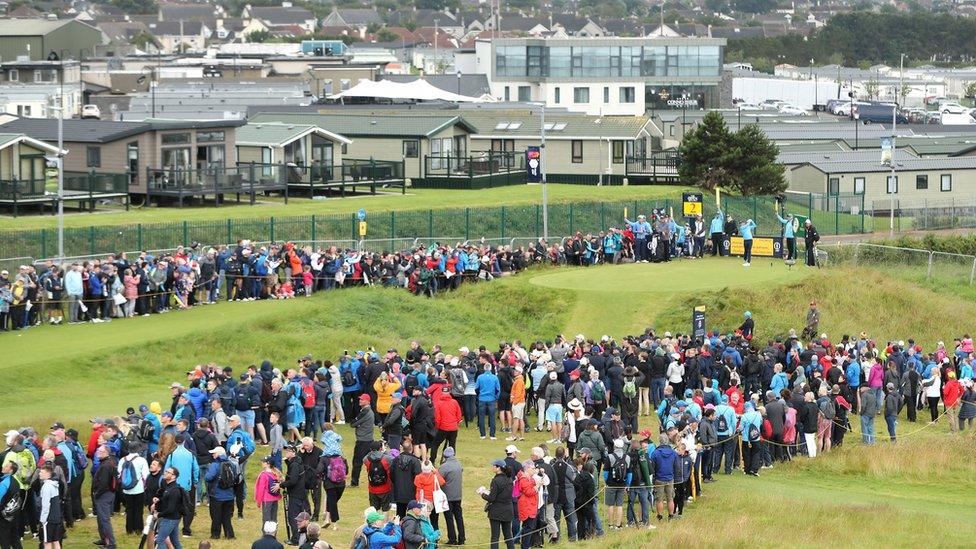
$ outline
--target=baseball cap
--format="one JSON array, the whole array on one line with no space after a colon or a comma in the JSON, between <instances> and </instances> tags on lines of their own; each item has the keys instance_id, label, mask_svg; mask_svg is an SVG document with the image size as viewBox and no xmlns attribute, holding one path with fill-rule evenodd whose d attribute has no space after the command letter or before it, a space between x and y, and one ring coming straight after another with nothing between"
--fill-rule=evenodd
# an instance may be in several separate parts
<instances>
[{"instance_id":1,"label":"baseball cap","mask_svg":"<svg viewBox=\"0 0 976 549\"><path fill-rule=\"evenodd\" d=\"M4 436L6 437L4 438L9 438L20 434L18 431L14 430L7 431Z\"/></svg>"},{"instance_id":2,"label":"baseball cap","mask_svg":"<svg viewBox=\"0 0 976 549\"><path fill-rule=\"evenodd\" d=\"M240 423L241 419L239 415L235 414L229 417L228 418L228 422L235 422Z\"/></svg>"},{"instance_id":3,"label":"baseball cap","mask_svg":"<svg viewBox=\"0 0 976 549\"><path fill-rule=\"evenodd\" d=\"M506 467L507 465L505 461L500 459L496 459L491 462L491 465L494 466L502 468Z\"/></svg>"},{"instance_id":4,"label":"baseball cap","mask_svg":"<svg viewBox=\"0 0 976 549\"><path fill-rule=\"evenodd\" d=\"M407 505L407 510L420 509L421 509L425 506L416 500L411 500Z\"/></svg>"},{"instance_id":5,"label":"baseball cap","mask_svg":"<svg viewBox=\"0 0 976 549\"><path fill-rule=\"evenodd\" d=\"M359 397L359 402L362 403L367 403L371 402L371 398L369 394L364 394Z\"/></svg>"},{"instance_id":6,"label":"baseball cap","mask_svg":"<svg viewBox=\"0 0 976 549\"><path fill-rule=\"evenodd\" d=\"M182 389L183 388L182 384L181 384L177 382L173 382L170 386L171 389L176 388Z\"/></svg>"},{"instance_id":7,"label":"baseball cap","mask_svg":"<svg viewBox=\"0 0 976 549\"><path fill-rule=\"evenodd\" d=\"M139 407L139 411L142 413L145 413L149 411L149 407L145 404L141 404Z\"/></svg>"},{"instance_id":8,"label":"baseball cap","mask_svg":"<svg viewBox=\"0 0 976 549\"><path fill-rule=\"evenodd\" d=\"M221 455L225 454L226 452L224 448L220 446L216 446L216 447L210 450L209 451L210 454Z\"/></svg>"},{"instance_id":9,"label":"baseball cap","mask_svg":"<svg viewBox=\"0 0 976 549\"><path fill-rule=\"evenodd\" d=\"M373 511L366 516L366 523L371 524L384 519L384 515L382 513Z\"/></svg>"},{"instance_id":10,"label":"baseball cap","mask_svg":"<svg viewBox=\"0 0 976 549\"><path fill-rule=\"evenodd\" d=\"M296 522L299 521L308 521L311 519L311 515L307 512L302 511L295 518Z\"/></svg>"},{"instance_id":11,"label":"baseball cap","mask_svg":"<svg viewBox=\"0 0 976 549\"><path fill-rule=\"evenodd\" d=\"M619 411L614 408L610 407L612 408L609 408L605 411L610 415L619 415Z\"/></svg>"},{"instance_id":12,"label":"baseball cap","mask_svg":"<svg viewBox=\"0 0 976 549\"><path fill-rule=\"evenodd\" d=\"M455 451L453 447L449 446L444 449L443 453L443 457L447 458L454 457L455 455Z\"/></svg>"},{"instance_id":13,"label":"baseball cap","mask_svg":"<svg viewBox=\"0 0 976 549\"><path fill-rule=\"evenodd\" d=\"M507 445L505 449L506 454L513 454L520 453L520 450L514 445Z\"/></svg>"},{"instance_id":14,"label":"baseball cap","mask_svg":"<svg viewBox=\"0 0 976 549\"><path fill-rule=\"evenodd\" d=\"M55 422L55 423L51 425L50 430L54 431L57 430L61 430L65 429L65 427L63 423L59 422Z\"/></svg>"}]
</instances>

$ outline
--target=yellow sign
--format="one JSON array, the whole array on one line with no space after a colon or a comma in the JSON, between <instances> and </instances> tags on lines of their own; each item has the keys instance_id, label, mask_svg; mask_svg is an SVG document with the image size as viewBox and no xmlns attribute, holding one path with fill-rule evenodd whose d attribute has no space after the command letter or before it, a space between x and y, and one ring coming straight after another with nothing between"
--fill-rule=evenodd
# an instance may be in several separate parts
<instances>
[{"instance_id":1,"label":"yellow sign","mask_svg":"<svg viewBox=\"0 0 976 549\"><path fill-rule=\"evenodd\" d=\"M782 254L781 244L777 239L765 237L757 237L753 239L752 250L752 255L758 257L780 257ZM730 242L730 253L734 256L740 256L744 255L744 250L743 239L740 237L731 237Z\"/></svg>"},{"instance_id":2,"label":"yellow sign","mask_svg":"<svg viewBox=\"0 0 976 549\"><path fill-rule=\"evenodd\" d=\"M367 234L367 222L365 221L360 221L359 224L359 236L364 238Z\"/></svg>"},{"instance_id":3,"label":"yellow sign","mask_svg":"<svg viewBox=\"0 0 976 549\"><path fill-rule=\"evenodd\" d=\"M683 216L688 217L692 217L703 214L703 201L701 193L683 193L682 198L683 212Z\"/></svg>"},{"instance_id":4,"label":"yellow sign","mask_svg":"<svg viewBox=\"0 0 976 549\"><path fill-rule=\"evenodd\" d=\"M46 167L45 170L45 185L47 190L56 192L58 187L58 178L59 172L58 168L54 167Z\"/></svg>"}]
</instances>

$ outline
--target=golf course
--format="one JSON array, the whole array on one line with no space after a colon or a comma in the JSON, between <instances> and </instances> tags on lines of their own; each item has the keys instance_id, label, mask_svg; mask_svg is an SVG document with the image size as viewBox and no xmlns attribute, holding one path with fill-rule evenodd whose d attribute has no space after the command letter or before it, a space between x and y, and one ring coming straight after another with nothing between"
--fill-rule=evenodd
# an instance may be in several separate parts
<instances>
[{"instance_id":1,"label":"golf course","mask_svg":"<svg viewBox=\"0 0 976 549\"><path fill-rule=\"evenodd\" d=\"M87 441L90 417L123 415L126 407L157 401L168 408L171 381L184 381L192 366L213 362L239 372L266 359L285 370L303 355L332 360L346 350L393 347L404 353L412 339L450 351L462 346L495 348L500 340L551 340L556 334L621 337L646 330L688 333L694 306L705 306L707 329L731 332L740 325L746 309L754 314L757 342L786 335L791 328L801 329L809 302L816 299L821 311L820 329L834 340L863 331L880 341L913 338L927 349L973 330L976 302L943 290L869 268L785 266L782 261L756 259L748 269L736 258L710 258L657 264L628 264L615 266L539 268L486 283L469 284L427 300L400 289L368 287L318 293L309 298L230 303L103 324L44 326L0 336L4 359L0 363L0 429L30 426L42 433L55 420L78 429ZM608 531L604 538L572 544L587 547L798 547L907 547L911 546L972 547L976 517L976 436L971 432L950 434L944 420L929 425L924 411L916 424L900 418L898 443L888 443L883 417L877 421L878 445L862 446L856 416L843 446L811 460L803 457L762 471L759 477L716 475L717 483L705 485L704 493L686 506L684 517L653 530ZM463 506L469 547L488 547L489 533L483 502L474 490L491 482L490 461L504 456L505 440L479 440L475 426L460 429L457 454L464 467ZM347 547L368 503L365 484L347 489L340 503L342 522L321 536L335 547ZM260 511L251 501L242 520L234 522L238 540L212 542L215 549L246 548L260 534ZM89 547L97 536L93 517L76 524L63 546L70 548ZM210 534L207 508L199 506L191 538L183 538L184 547L193 548ZM113 518L120 547L138 547L138 538L124 535L123 516ZM524 452L549 438L548 433L529 432L518 447ZM351 459L354 432L342 424L343 450ZM641 417L640 426L657 432L657 418ZM258 469L258 459L250 460L248 488Z\"/></svg>"}]
</instances>

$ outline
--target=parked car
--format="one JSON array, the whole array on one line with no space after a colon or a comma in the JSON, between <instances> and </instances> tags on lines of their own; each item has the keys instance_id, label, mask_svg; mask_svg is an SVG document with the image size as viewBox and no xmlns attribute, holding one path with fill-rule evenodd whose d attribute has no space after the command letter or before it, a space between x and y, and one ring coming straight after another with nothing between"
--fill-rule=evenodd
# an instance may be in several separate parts
<instances>
[{"instance_id":1,"label":"parked car","mask_svg":"<svg viewBox=\"0 0 976 549\"><path fill-rule=\"evenodd\" d=\"M86 119L100 119L101 115L100 109L97 105L91 104L83 105L81 113L81 118Z\"/></svg>"},{"instance_id":2,"label":"parked car","mask_svg":"<svg viewBox=\"0 0 976 549\"><path fill-rule=\"evenodd\" d=\"M976 124L976 120L967 112L959 113L942 112L940 116L940 123L943 125L967 125Z\"/></svg>"},{"instance_id":3,"label":"parked car","mask_svg":"<svg viewBox=\"0 0 976 549\"><path fill-rule=\"evenodd\" d=\"M903 114L897 113L897 109L895 105L875 104L861 104L856 106L855 117L863 123L891 123L894 115L896 123L901 124L909 123L907 119Z\"/></svg>"},{"instance_id":4,"label":"parked car","mask_svg":"<svg viewBox=\"0 0 976 549\"><path fill-rule=\"evenodd\" d=\"M939 112L945 114L945 113L952 114L963 114L968 112L968 109L956 102L944 102L939 105Z\"/></svg>"},{"instance_id":5,"label":"parked car","mask_svg":"<svg viewBox=\"0 0 976 549\"><path fill-rule=\"evenodd\" d=\"M778 110L780 106L786 104L785 101L772 99L768 99L760 102L759 107L763 110Z\"/></svg>"},{"instance_id":6,"label":"parked car","mask_svg":"<svg viewBox=\"0 0 976 549\"><path fill-rule=\"evenodd\" d=\"M801 108L786 104L779 106L779 112L782 114L792 116L807 116L808 112Z\"/></svg>"}]
</instances>

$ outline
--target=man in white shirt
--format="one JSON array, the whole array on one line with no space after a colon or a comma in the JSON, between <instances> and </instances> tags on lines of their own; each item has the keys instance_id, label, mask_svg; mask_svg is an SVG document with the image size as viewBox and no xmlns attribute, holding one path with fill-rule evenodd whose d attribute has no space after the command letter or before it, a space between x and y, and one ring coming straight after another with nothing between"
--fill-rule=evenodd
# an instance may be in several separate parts
<instances>
[{"instance_id":1,"label":"man in white shirt","mask_svg":"<svg viewBox=\"0 0 976 549\"><path fill-rule=\"evenodd\" d=\"M141 534L143 529L143 510L145 499L145 481L150 473L147 461L140 455L146 451L143 443L137 442L128 445L129 454L124 457L119 461L118 468L119 488L122 492L122 502L125 508L127 534Z\"/></svg>"}]
</instances>

